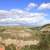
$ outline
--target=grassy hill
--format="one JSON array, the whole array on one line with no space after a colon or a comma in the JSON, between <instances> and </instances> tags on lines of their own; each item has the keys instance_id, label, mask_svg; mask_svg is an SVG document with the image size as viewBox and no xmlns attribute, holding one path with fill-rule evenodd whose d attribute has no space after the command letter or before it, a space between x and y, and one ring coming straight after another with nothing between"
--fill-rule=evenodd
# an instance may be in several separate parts
<instances>
[{"instance_id":1,"label":"grassy hill","mask_svg":"<svg viewBox=\"0 0 50 50\"><path fill-rule=\"evenodd\" d=\"M24 27L10 26L0 26L0 44L3 45L4 43L4 47L8 47L9 46L13 48L12 45L15 46L16 49L21 50L50 50L50 32L49 31L47 32L40 31L40 30L49 26L50 26L50 25L44 25L44 28L43 26L41 27L31 27L33 28L29 27Z\"/></svg>"}]
</instances>

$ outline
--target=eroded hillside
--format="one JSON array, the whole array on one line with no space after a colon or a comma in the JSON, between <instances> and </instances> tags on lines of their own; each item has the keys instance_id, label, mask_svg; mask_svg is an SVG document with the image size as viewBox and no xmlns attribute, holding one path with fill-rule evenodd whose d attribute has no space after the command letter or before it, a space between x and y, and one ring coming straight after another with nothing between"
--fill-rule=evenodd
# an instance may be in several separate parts
<instances>
[{"instance_id":1,"label":"eroded hillside","mask_svg":"<svg viewBox=\"0 0 50 50\"><path fill-rule=\"evenodd\" d=\"M48 27L48 25L45 25L44 27L42 26L42 27L35 28L35 27L31 28L30 27L17 27L15 26L15 27L12 26L11 27L10 26L8 27L8 26L2 26L0 27L0 46L4 47L5 48L5 50L8 50L9 49L9 50L11 49L11 50L21 50L22 48L23 50L32 50L33 49L33 50L45 50L46 49L46 50L50 50L50 31L47 30L50 30L50 27ZM48 29L45 29L45 28L48 28ZM43 31L41 31L42 29ZM11 48L9 49L9 48ZM15 49L14 49L15 48Z\"/></svg>"},{"instance_id":2,"label":"eroded hillside","mask_svg":"<svg viewBox=\"0 0 50 50\"><path fill-rule=\"evenodd\" d=\"M20 47L19 48L26 46L24 45L37 45L39 43L38 34L36 39L36 37L35 37L37 33L37 30L33 30L29 28L25 27L0 27L0 43L2 43L6 46L11 45L12 44L16 46L16 48ZM34 33L33 34L33 32L34 32Z\"/></svg>"}]
</instances>

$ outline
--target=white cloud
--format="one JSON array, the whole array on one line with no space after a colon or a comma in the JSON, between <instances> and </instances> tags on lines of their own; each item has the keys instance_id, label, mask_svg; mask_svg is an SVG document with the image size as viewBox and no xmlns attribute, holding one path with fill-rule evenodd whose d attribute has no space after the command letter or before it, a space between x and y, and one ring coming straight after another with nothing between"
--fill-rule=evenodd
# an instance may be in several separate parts
<instances>
[{"instance_id":1,"label":"white cloud","mask_svg":"<svg viewBox=\"0 0 50 50\"><path fill-rule=\"evenodd\" d=\"M29 3L25 9L29 11L30 10L33 8L37 7L37 4L33 3Z\"/></svg>"},{"instance_id":2,"label":"white cloud","mask_svg":"<svg viewBox=\"0 0 50 50\"><path fill-rule=\"evenodd\" d=\"M38 17L36 16L40 17L38 16L44 16L46 14L40 13L33 13L27 12L23 10L17 9L13 9L9 11L5 11L4 13L4 10L0 10L0 19L3 18L9 18L9 17L14 18L18 18L21 17L19 18L26 17L30 18L33 17Z\"/></svg>"},{"instance_id":3,"label":"white cloud","mask_svg":"<svg viewBox=\"0 0 50 50\"><path fill-rule=\"evenodd\" d=\"M25 22L30 21L34 18L3 18L5 19L0 19L0 23L1 22L11 21L9 22L17 21L27 21Z\"/></svg>"},{"instance_id":4,"label":"white cloud","mask_svg":"<svg viewBox=\"0 0 50 50\"><path fill-rule=\"evenodd\" d=\"M49 22L45 22L48 21L45 17L47 15L43 13L33 13L27 12L23 10L15 9L13 9L8 11L2 10L0 10L0 25L2 25L4 21L5 24L5 22L8 23L12 23L13 22L17 25L26 25L31 26L29 25L34 26L42 25Z\"/></svg>"},{"instance_id":5,"label":"white cloud","mask_svg":"<svg viewBox=\"0 0 50 50\"><path fill-rule=\"evenodd\" d=\"M40 9L50 9L50 3L42 3L39 8Z\"/></svg>"}]
</instances>

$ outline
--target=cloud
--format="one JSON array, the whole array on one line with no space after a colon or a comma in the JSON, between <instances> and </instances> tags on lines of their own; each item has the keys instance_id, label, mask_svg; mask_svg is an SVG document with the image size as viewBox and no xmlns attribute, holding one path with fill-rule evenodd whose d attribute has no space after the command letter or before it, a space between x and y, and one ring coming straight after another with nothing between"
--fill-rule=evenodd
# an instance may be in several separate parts
<instances>
[{"instance_id":1,"label":"cloud","mask_svg":"<svg viewBox=\"0 0 50 50\"><path fill-rule=\"evenodd\" d=\"M1 19L0 22L1 23L8 25L7 24L9 25L10 23L11 25L16 24L26 26L40 26L46 23L43 22L46 20L44 17L33 17L31 18L9 18Z\"/></svg>"},{"instance_id":2,"label":"cloud","mask_svg":"<svg viewBox=\"0 0 50 50\"><path fill-rule=\"evenodd\" d=\"M27 26L40 26L44 24L49 23L45 21L49 21L44 17L47 16L46 14L42 13L31 13L23 10L17 9L12 9L8 11L2 10L0 10L0 25L14 25Z\"/></svg>"},{"instance_id":3,"label":"cloud","mask_svg":"<svg viewBox=\"0 0 50 50\"><path fill-rule=\"evenodd\" d=\"M33 8L37 8L37 10L40 9L50 9L50 3L44 3L40 4L40 6L37 5L39 4L34 3L30 3L26 6L25 10L29 11L33 9Z\"/></svg>"},{"instance_id":4,"label":"cloud","mask_svg":"<svg viewBox=\"0 0 50 50\"><path fill-rule=\"evenodd\" d=\"M33 3L29 3L25 9L29 11L30 10L33 8L37 7L37 4Z\"/></svg>"},{"instance_id":5,"label":"cloud","mask_svg":"<svg viewBox=\"0 0 50 50\"><path fill-rule=\"evenodd\" d=\"M50 9L50 3L42 3L39 8L40 9Z\"/></svg>"},{"instance_id":6,"label":"cloud","mask_svg":"<svg viewBox=\"0 0 50 50\"><path fill-rule=\"evenodd\" d=\"M3 18L10 18L8 17L13 18L22 18L27 17L28 18L35 17L39 16L37 17L42 16L46 15L47 14L39 13L31 13L23 10L17 9L12 9L8 11L2 10L0 10L0 19Z\"/></svg>"}]
</instances>

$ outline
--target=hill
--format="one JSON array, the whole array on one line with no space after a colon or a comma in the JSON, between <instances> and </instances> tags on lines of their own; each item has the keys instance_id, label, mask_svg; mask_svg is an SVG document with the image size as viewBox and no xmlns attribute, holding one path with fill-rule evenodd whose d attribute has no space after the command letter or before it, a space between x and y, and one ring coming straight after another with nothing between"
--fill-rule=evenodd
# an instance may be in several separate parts
<instances>
[{"instance_id":1,"label":"hill","mask_svg":"<svg viewBox=\"0 0 50 50\"><path fill-rule=\"evenodd\" d=\"M14 45L16 47L16 49L22 48L26 46L30 46L33 47L34 50L36 49L34 49L35 47L33 47L33 46L36 46L36 47L42 47L43 49L44 45L45 45L45 41L48 46L48 43L50 43L50 40L49 39L50 39L50 35L48 30L50 30L50 24L46 24L46 25L40 27L17 27L17 26L0 26L0 45L3 45L4 44L4 48L5 46L7 47L8 46ZM39 50L40 48L37 48ZM43 31L40 31L43 30ZM46 40L43 39L46 39ZM30 45L33 45L33 46ZM44 31L45 30L45 32ZM41 44L41 43L43 43ZM30 50L28 49L28 50ZM46 31L47 31L47 32ZM45 33L45 34L44 34ZM47 42L46 41L47 41ZM44 42L44 43L43 42ZM40 45L39 44L40 44ZM43 44L43 45L42 45ZM42 45L42 46L41 45ZM43 47L42 47L43 46Z\"/></svg>"}]
</instances>

